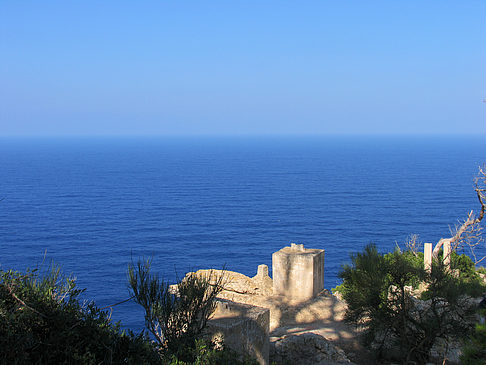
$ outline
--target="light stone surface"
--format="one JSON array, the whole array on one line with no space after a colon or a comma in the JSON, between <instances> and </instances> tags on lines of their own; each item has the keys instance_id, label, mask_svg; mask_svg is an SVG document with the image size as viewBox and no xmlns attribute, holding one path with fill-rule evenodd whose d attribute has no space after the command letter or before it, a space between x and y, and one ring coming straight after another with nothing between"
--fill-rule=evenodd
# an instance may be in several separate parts
<instances>
[{"instance_id":1,"label":"light stone surface","mask_svg":"<svg viewBox=\"0 0 486 365\"><path fill-rule=\"evenodd\" d=\"M264 264L262 264L258 266L257 270L257 274L254 278L256 279L265 278L269 276L268 266Z\"/></svg>"},{"instance_id":2,"label":"light stone surface","mask_svg":"<svg viewBox=\"0 0 486 365\"><path fill-rule=\"evenodd\" d=\"M424 243L424 269L429 272L431 271L432 263L432 243Z\"/></svg>"},{"instance_id":3,"label":"light stone surface","mask_svg":"<svg viewBox=\"0 0 486 365\"><path fill-rule=\"evenodd\" d=\"M292 244L272 254L273 280L273 294L303 300L308 300L318 295L324 288L324 250L318 249L307 249L301 244Z\"/></svg>"},{"instance_id":4,"label":"light stone surface","mask_svg":"<svg viewBox=\"0 0 486 365\"><path fill-rule=\"evenodd\" d=\"M443 248L443 261L445 266L450 269L451 257L451 245L450 241L448 241L444 243Z\"/></svg>"},{"instance_id":5,"label":"light stone surface","mask_svg":"<svg viewBox=\"0 0 486 365\"><path fill-rule=\"evenodd\" d=\"M200 277L208 278L212 284L216 283L219 277L223 277L222 283L223 287L223 290L218 297L234 301L237 301L239 295L244 295L248 294L260 296L271 296L273 293L273 287L272 280L268 275L268 269L267 265L259 265L257 275L251 278L243 274L227 270L205 269L199 270L194 273L187 273L186 276L194 274ZM177 286L173 285L174 289Z\"/></svg>"},{"instance_id":6,"label":"light stone surface","mask_svg":"<svg viewBox=\"0 0 486 365\"><path fill-rule=\"evenodd\" d=\"M358 328L350 326L343 321L346 306L343 302L325 290L316 297L306 301L291 298L280 295L272 295L272 279L265 274L265 268L258 271L264 275L256 274L253 278L237 273L225 271L225 289L219 294L218 298L265 308L270 311L270 343L274 342L286 335L307 333L311 331L320 335L348 352L348 357L355 362L363 356L368 356L367 350L362 347L358 340L360 332ZM226 304L222 301L217 310L223 312L226 308ZM200 270L196 274L208 276L209 270ZM213 276L218 277L224 271L213 270ZM236 329L241 328L236 325ZM215 340L219 337L215 335ZM329 360L328 364L333 363Z\"/></svg>"},{"instance_id":7,"label":"light stone surface","mask_svg":"<svg viewBox=\"0 0 486 365\"><path fill-rule=\"evenodd\" d=\"M316 333L308 332L298 335L286 335L273 342L271 348L271 358L272 362L289 364L312 365L352 364L342 349L334 345L324 337Z\"/></svg>"},{"instance_id":8,"label":"light stone surface","mask_svg":"<svg viewBox=\"0 0 486 365\"><path fill-rule=\"evenodd\" d=\"M222 340L226 346L241 354L248 354L256 359L260 365L269 365L269 336L270 310L266 308L223 300L220 300L213 316L208 323L208 330L213 341L217 342Z\"/></svg>"}]
</instances>

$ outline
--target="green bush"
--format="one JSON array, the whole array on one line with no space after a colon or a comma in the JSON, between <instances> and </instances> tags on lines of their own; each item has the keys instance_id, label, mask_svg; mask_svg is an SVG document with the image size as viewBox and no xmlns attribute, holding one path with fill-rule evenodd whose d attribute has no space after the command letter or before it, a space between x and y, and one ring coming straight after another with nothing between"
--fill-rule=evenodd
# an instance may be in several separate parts
<instances>
[{"instance_id":1,"label":"green bush","mask_svg":"<svg viewBox=\"0 0 486 365\"><path fill-rule=\"evenodd\" d=\"M165 357L164 364L169 365L248 365L258 365L258 362L254 359L248 356L242 356L227 348L215 348L214 344L203 339L197 339L195 342L193 347L187 349L190 353L189 357L193 360L188 362L180 359L177 355L173 354Z\"/></svg>"},{"instance_id":2,"label":"green bush","mask_svg":"<svg viewBox=\"0 0 486 365\"><path fill-rule=\"evenodd\" d=\"M128 275L129 285L135 301L142 306L145 312L145 325L155 338L161 351L176 355L183 360L192 360L191 351L187 351L194 348L195 340L197 340L206 326L207 321L214 311L216 305L215 298L222 289L223 276L217 278L215 282L211 284L210 277L204 277L193 274L189 275L177 284L177 293L170 289L169 284L150 272L151 261L148 260L144 262L138 261L136 268L132 263L128 269Z\"/></svg>"},{"instance_id":3,"label":"green bush","mask_svg":"<svg viewBox=\"0 0 486 365\"><path fill-rule=\"evenodd\" d=\"M364 340L366 344L376 347L379 355L385 354L381 351L392 346L396 351L396 357L402 362L413 361L424 364L429 358L430 350L437 339L441 338L447 341L454 337L466 336L473 329L474 313L474 304L466 295L476 296L485 290L479 281L471 279L466 275L454 276L454 270L447 270L441 262L434 262L431 273L426 272L423 268L423 259L409 251L402 252L398 249L385 255L380 254L374 245L369 244L363 252L351 255L352 265L345 265L339 275L343 281L339 290L347 304L345 320L363 326L365 333ZM423 301L413 297L412 291L420 286L425 289L422 294ZM464 265L464 259L456 261Z\"/></svg>"},{"instance_id":4,"label":"green bush","mask_svg":"<svg viewBox=\"0 0 486 365\"><path fill-rule=\"evenodd\" d=\"M216 304L216 297L223 287L224 274L219 276L211 270L207 276L196 275L194 272L187 276L176 285L176 289L170 287L168 283L151 273L151 261L139 262L135 265L130 264L128 270L129 285L136 302L144 308L146 326L157 341L158 348L164 359L164 363L171 365L184 365L189 364L202 365L209 364L220 365L228 364L243 365L256 364L256 361L247 357L242 357L230 349L217 347L208 340L204 338L203 333L208 320L214 311Z\"/></svg>"},{"instance_id":5,"label":"green bush","mask_svg":"<svg viewBox=\"0 0 486 365\"><path fill-rule=\"evenodd\" d=\"M477 323L474 332L464 348L463 349L463 353L461 357L461 364L468 365L486 365L486 323ZM486 310L482 310L481 315L484 319L486 316Z\"/></svg>"},{"instance_id":6,"label":"green bush","mask_svg":"<svg viewBox=\"0 0 486 365\"><path fill-rule=\"evenodd\" d=\"M120 325L112 323L107 313L96 307L93 302L84 306L80 304L78 297L83 291L76 288L74 278L63 278L59 268L52 267L45 275L40 275L36 269L23 274L15 271L0 271L0 363L5 364L149 364L160 363L160 358L149 341L141 335L137 336L130 332L120 330Z\"/></svg>"},{"instance_id":7,"label":"green bush","mask_svg":"<svg viewBox=\"0 0 486 365\"><path fill-rule=\"evenodd\" d=\"M202 279L183 280L179 285L179 289L186 301L182 302L173 296L174 302L191 311L193 315L186 313L180 316L197 324L189 332L182 321L170 323L173 334L184 334L171 351L165 351L143 334L135 335L130 331L122 331L119 323L113 323L106 312L101 310L92 302L85 305L80 303L79 296L84 290L76 289L75 279L63 277L58 267L52 267L43 275L37 270L28 270L25 274L14 271L0 271L0 364L78 364L82 365L101 364L126 364L141 365L145 364L186 365L222 365L227 364L244 365L257 364L254 360L241 356L226 348L217 347L207 340L198 338L199 330L206 322L201 320L201 315L206 316L214 308L212 298L202 294L207 283ZM211 304L204 302L211 299Z\"/></svg>"},{"instance_id":8,"label":"green bush","mask_svg":"<svg viewBox=\"0 0 486 365\"><path fill-rule=\"evenodd\" d=\"M476 269L475 265L472 259L468 255L464 254L460 254L460 256L457 252L453 251L451 253L451 268L455 270L459 275L462 279L469 280L473 281L479 279L479 275L478 274L480 271ZM437 254L437 257L443 257L443 251L441 248Z\"/></svg>"},{"instance_id":9,"label":"green bush","mask_svg":"<svg viewBox=\"0 0 486 365\"><path fill-rule=\"evenodd\" d=\"M451 254L451 265L453 269L459 270L460 274L463 278L469 278L473 279L478 277L475 267L474 263L470 257L465 254L458 255L454 250Z\"/></svg>"}]
</instances>

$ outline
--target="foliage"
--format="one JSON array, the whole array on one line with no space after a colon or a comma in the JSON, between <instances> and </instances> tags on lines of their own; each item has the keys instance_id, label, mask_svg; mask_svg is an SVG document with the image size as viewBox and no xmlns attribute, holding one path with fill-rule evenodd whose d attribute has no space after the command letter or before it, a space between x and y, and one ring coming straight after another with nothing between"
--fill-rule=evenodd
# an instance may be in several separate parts
<instances>
[{"instance_id":1,"label":"foliage","mask_svg":"<svg viewBox=\"0 0 486 365\"><path fill-rule=\"evenodd\" d=\"M476 268L476 272L481 274L486 275L486 268L484 266L480 266Z\"/></svg>"},{"instance_id":2,"label":"foliage","mask_svg":"<svg viewBox=\"0 0 486 365\"><path fill-rule=\"evenodd\" d=\"M363 252L351 255L352 265L345 265L340 273L343 283L339 289L348 306L345 317L347 321L363 326L365 330L365 342L378 348L379 353L393 341L401 361L414 361L424 364L428 359L430 350L438 337L448 340L453 336L462 336L471 332L474 315L474 304L467 295L476 295L484 291L479 282L466 276L454 275L455 271L446 269L441 262L434 262L431 273L424 270L421 258L409 251L402 252L398 249L385 255L380 254L375 246L370 243ZM421 300L416 299L411 293L420 286L423 290ZM464 258L456 261L464 265Z\"/></svg>"},{"instance_id":3,"label":"foliage","mask_svg":"<svg viewBox=\"0 0 486 365\"><path fill-rule=\"evenodd\" d=\"M222 289L223 275L217 278L201 276L192 273L177 284L177 293L173 292L168 284L157 276L150 273L151 262L148 260L144 262L138 261L136 268L132 263L128 269L128 275L129 285L136 302L144 308L146 326L155 338L161 351L167 354L172 354L182 361L194 361L193 351L195 344L195 339L199 338L216 306L215 298Z\"/></svg>"},{"instance_id":4,"label":"foliage","mask_svg":"<svg viewBox=\"0 0 486 365\"><path fill-rule=\"evenodd\" d=\"M475 267L475 264L469 256L465 254L458 255L455 251L451 251L451 267L459 271L460 275L463 279L469 279L473 280L479 277Z\"/></svg>"},{"instance_id":5,"label":"foliage","mask_svg":"<svg viewBox=\"0 0 486 365\"><path fill-rule=\"evenodd\" d=\"M14 271L0 271L0 363L11 364L101 364L153 364L161 361L150 341L140 335L136 336L129 332L121 331L119 324L113 324L106 312L102 311L92 303L81 305L78 298L83 290L77 289L73 278L64 278L58 267L51 267L46 274L40 275L38 270L29 271L25 274Z\"/></svg>"},{"instance_id":6,"label":"foliage","mask_svg":"<svg viewBox=\"0 0 486 365\"><path fill-rule=\"evenodd\" d=\"M482 256L478 256L479 250L478 249L484 241L482 236L483 228L481 224L486 212L486 165L483 167L479 167L478 175L474 180L475 190L478 200L481 206L479 213L476 216L472 210L468 214L466 219L455 226L451 231L451 237L440 239L433 249L433 253L436 254L445 245L450 245L452 251L459 251L463 249L467 250L472 259L474 259L474 265L477 265L485 259L486 259L486 255Z\"/></svg>"},{"instance_id":7,"label":"foliage","mask_svg":"<svg viewBox=\"0 0 486 365\"><path fill-rule=\"evenodd\" d=\"M236 365L258 365L257 361L247 356L241 356L230 349L226 348L217 348L211 343L203 339L199 339L195 341L194 347L187 349L190 353L189 357L193 359L192 362L187 362L179 359L177 355L173 354L169 357L165 359L165 364L170 365L225 365L229 364Z\"/></svg>"},{"instance_id":8,"label":"foliage","mask_svg":"<svg viewBox=\"0 0 486 365\"><path fill-rule=\"evenodd\" d=\"M78 296L85 290L77 289L75 279L63 277L59 267L52 267L43 275L37 270L28 270L25 274L14 271L0 271L0 364L120 364L213 365L233 364L238 365L256 365L255 360L240 356L230 349L218 347L204 339L196 339L200 328L204 327L212 306L205 302L214 297L202 294L204 288L209 289L204 278L198 279L192 277L179 283L180 297L171 296L179 309L184 308L192 314L184 313L174 322L170 322L172 336L181 335L176 342L180 347L164 352L143 334L135 335L130 331L121 331L119 323L112 323L107 313L101 310L92 302L82 305ZM183 322L180 318L184 318L192 323Z\"/></svg>"},{"instance_id":9,"label":"foliage","mask_svg":"<svg viewBox=\"0 0 486 365\"><path fill-rule=\"evenodd\" d=\"M461 364L468 365L486 365L486 323L483 321L486 316L486 310L482 309L481 314L483 319L482 323L478 323L473 334L463 349L463 353L461 357Z\"/></svg>"}]
</instances>

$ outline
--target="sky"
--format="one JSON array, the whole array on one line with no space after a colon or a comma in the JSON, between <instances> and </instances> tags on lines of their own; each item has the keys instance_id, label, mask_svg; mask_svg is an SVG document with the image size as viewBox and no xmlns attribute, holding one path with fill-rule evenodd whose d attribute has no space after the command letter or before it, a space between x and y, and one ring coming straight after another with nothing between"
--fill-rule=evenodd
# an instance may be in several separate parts
<instances>
[{"instance_id":1,"label":"sky","mask_svg":"<svg viewBox=\"0 0 486 365\"><path fill-rule=\"evenodd\" d=\"M357 1L270 1L161 1L38 1L0 0L0 136L196 135L405 134L486 134L486 64L486 0L452 1L447 0Z\"/></svg>"}]
</instances>

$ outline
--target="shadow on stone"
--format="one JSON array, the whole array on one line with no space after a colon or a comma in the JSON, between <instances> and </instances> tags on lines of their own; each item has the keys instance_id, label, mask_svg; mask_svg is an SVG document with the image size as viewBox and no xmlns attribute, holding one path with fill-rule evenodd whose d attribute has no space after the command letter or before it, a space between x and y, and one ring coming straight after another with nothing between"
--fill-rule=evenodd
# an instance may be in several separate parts
<instances>
[{"instance_id":1,"label":"shadow on stone","mask_svg":"<svg viewBox=\"0 0 486 365\"><path fill-rule=\"evenodd\" d=\"M324 250L316 249L307 249L302 245L291 244L272 254L273 280L268 274L268 266L259 264L256 276L250 278L240 273L225 271L224 289L218 296L220 302L214 315L208 323L210 332L215 340L219 335L223 338L226 346L240 353L249 353L258 360L260 364L266 364L279 358L294 356L286 351L285 355L275 349L285 348L299 353L298 346L291 344L314 343L318 344L314 358L322 358L323 363L350 363L345 355L338 360L333 358L337 354L344 354L340 348L349 351L349 358L353 361L360 358L360 364L373 364L371 357L358 341L360 331L344 323L345 304L340 300L324 289ZM208 270L199 270L196 274L207 275ZM215 277L224 272L213 269ZM273 348L272 354L269 358L269 348ZM327 355L331 356L324 360Z\"/></svg>"}]
</instances>

